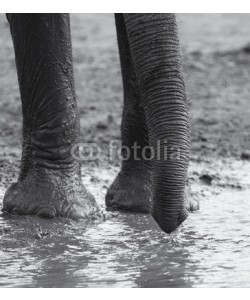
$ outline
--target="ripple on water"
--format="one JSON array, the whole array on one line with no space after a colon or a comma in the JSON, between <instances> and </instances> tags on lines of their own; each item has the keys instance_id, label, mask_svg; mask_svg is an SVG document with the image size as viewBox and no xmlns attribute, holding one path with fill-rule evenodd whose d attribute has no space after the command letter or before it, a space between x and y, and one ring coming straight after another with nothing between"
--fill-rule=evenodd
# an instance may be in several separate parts
<instances>
[{"instance_id":1,"label":"ripple on water","mask_svg":"<svg viewBox=\"0 0 250 300\"><path fill-rule=\"evenodd\" d=\"M65 221L61 220L53 221L44 220L33 217L8 217L0 216L0 286L67 287L216 287L249 287L250 253L249 213L250 209L249 189L240 191L234 190L220 190L219 194L212 194L201 201L201 210L191 214L189 218L176 232L169 236L160 231L151 217L143 215L116 213L107 212L106 221L97 221L93 223ZM90 186L101 204L105 190L100 189L97 183Z\"/></svg>"}]
</instances>

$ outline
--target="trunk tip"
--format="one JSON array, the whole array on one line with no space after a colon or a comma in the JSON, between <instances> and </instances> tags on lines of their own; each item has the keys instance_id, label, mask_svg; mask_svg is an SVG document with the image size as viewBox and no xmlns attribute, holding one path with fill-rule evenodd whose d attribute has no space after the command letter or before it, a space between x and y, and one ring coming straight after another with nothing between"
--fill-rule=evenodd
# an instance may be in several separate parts
<instances>
[{"instance_id":1,"label":"trunk tip","mask_svg":"<svg viewBox=\"0 0 250 300\"><path fill-rule=\"evenodd\" d=\"M186 209L183 209L183 211L178 213L177 213L174 217L172 213L169 217L168 215L163 213L164 212L158 212L153 209L152 211L152 215L154 219L159 226L165 233L169 234L176 230L187 218L188 217L188 213Z\"/></svg>"}]
</instances>

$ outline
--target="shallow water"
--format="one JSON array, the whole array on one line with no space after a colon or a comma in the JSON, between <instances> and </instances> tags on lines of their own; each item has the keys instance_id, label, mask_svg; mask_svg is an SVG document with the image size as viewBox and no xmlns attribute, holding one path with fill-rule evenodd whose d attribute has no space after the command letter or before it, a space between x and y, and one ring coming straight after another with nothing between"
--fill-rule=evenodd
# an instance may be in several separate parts
<instances>
[{"instance_id":1,"label":"shallow water","mask_svg":"<svg viewBox=\"0 0 250 300\"><path fill-rule=\"evenodd\" d=\"M250 203L249 198L250 194L249 181L246 180L249 168L242 166L240 180L245 181L241 190L194 184L194 188L202 194L200 211L190 214L189 218L178 231L169 236L160 231L150 216L131 214L106 212L106 221L79 222L43 220L35 217L0 216L0 286L19 287L249 287L250 277ZM83 179L95 195L102 205L106 187L98 179L91 182L90 178L87 174ZM98 171L99 178L106 177L105 171ZM0 190L0 200L4 191ZM232 171L232 178L236 173Z\"/></svg>"}]
</instances>

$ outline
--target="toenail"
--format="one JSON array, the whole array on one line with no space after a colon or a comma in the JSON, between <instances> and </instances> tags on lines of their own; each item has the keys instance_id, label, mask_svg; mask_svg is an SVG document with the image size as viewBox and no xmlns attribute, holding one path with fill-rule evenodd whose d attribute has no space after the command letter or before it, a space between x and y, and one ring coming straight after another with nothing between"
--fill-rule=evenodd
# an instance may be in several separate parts
<instances>
[{"instance_id":1,"label":"toenail","mask_svg":"<svg viewBox=\"0 0 250 300\"><path fill-rule=\"evenodd\" d=\"M17 208L13 208L10 212L12 214L19 214L19 210Z\"/></svg>"},{"instance_id":2,"label":"toenail","mask_svg":"<svg viewBox=\"0 0 250 300\"><path fill-rule=\"evenodd\" d=\"M55 216L55 211L53 209L43 208L39 210L36 215L39 217L44 218L54 218Z\"/></svg>"}]
</instances>

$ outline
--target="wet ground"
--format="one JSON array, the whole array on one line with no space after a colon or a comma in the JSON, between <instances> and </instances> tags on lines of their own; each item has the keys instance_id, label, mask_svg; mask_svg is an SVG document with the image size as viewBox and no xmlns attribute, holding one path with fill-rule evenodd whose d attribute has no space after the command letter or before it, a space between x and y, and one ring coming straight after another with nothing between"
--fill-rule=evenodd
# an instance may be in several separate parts
<instances>
[{"instance_id":1,"label":"wet ground","mask_svg":"<svg viewBox=\"0 0 250 300\"><path fill-rule=\"evenodd\" d=\"M105 156L100 164L82 163L83 182L94 195L104 212L103 219L77 223L67 220L46 221L35 217L0 216L0 286L21 287L249 287L250 275L250 233L249 229L250 195L250 117L250 15L219 14L215 15L178 15L188 93L192 103L192 152L189 173L190 196L200 200L200 211L191 214L186 222L175 232L169 236L160 231L150 216L145 215L105 212L104 194L119 169L119 161L115 158L109 163ZM119 139L119 127L122 108L122 91L113 15L72 15L73 50L76 86L80 109L82 141L96 142L106 151L110 139ZM21 108L15 71L14 56L8 26L2 14L0 24L0 204L7 186L17 178L20 160L21 130Z\"/></svg>"}]
</instances>

